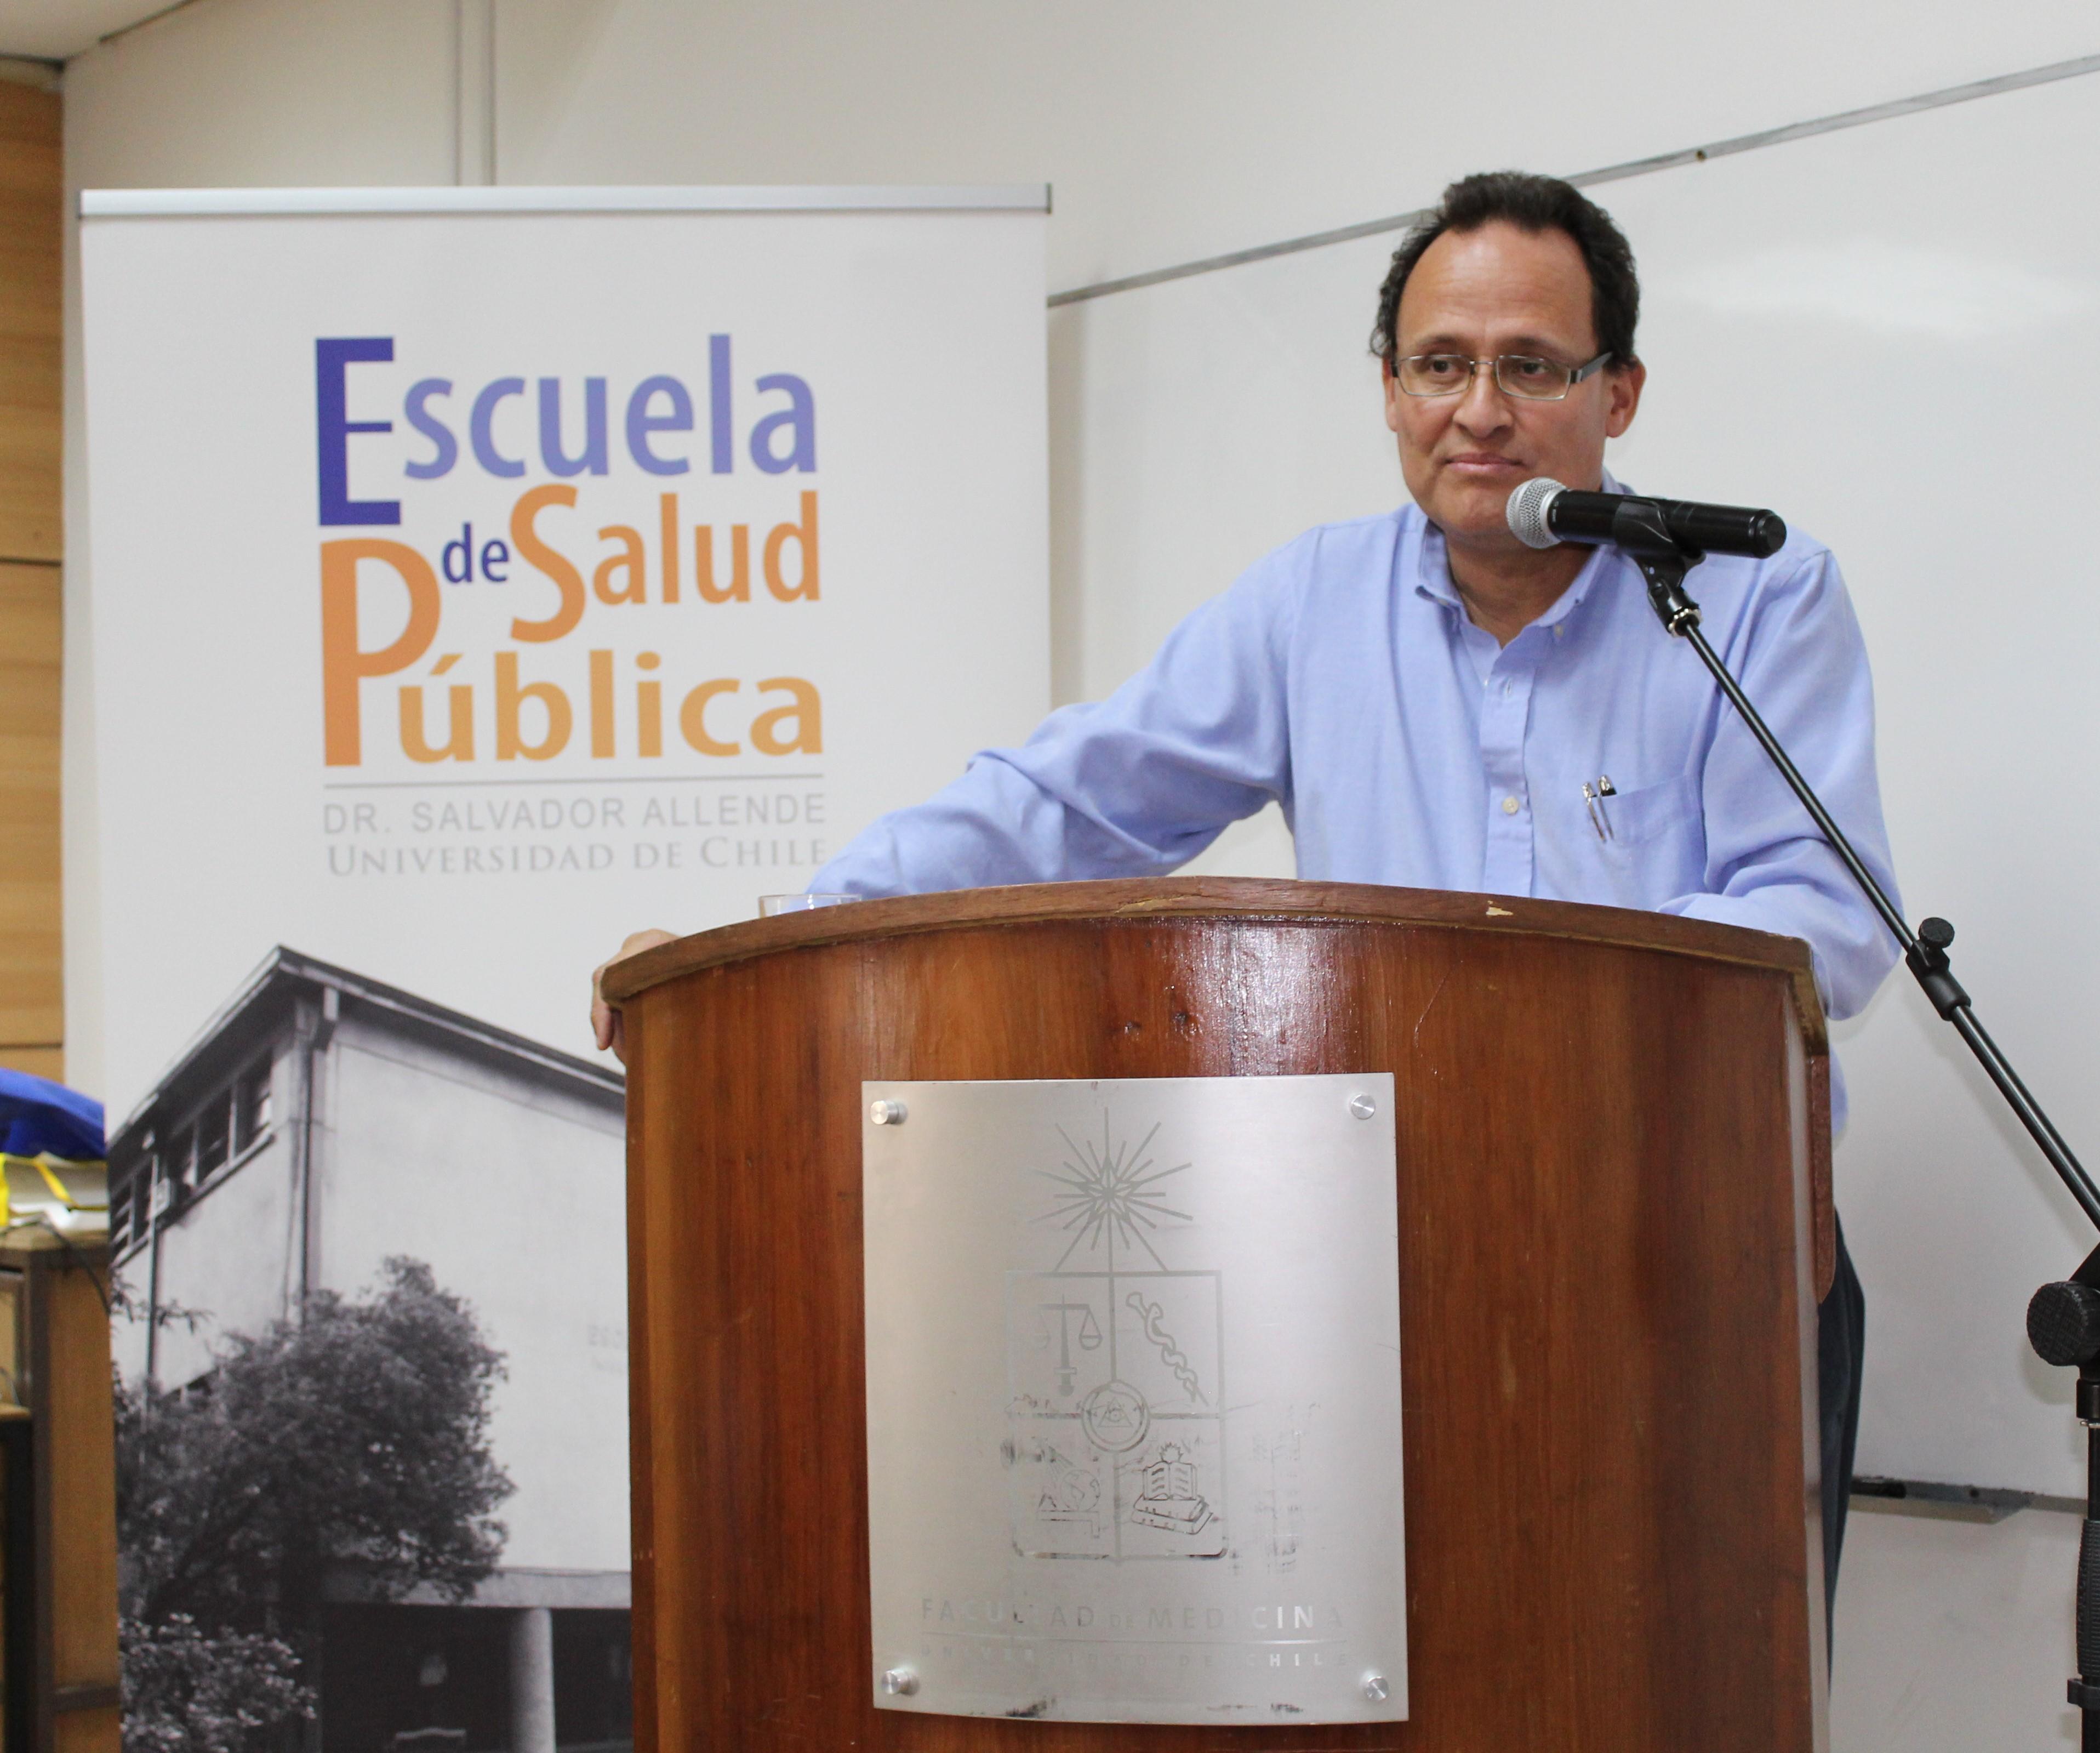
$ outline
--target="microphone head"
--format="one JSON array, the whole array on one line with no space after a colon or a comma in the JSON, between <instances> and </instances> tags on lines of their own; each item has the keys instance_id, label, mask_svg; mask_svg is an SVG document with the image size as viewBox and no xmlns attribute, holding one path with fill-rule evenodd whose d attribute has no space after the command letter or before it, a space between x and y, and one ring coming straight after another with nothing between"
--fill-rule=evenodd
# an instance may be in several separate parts
<instances>
[{"instance_id":1,"label":"microphone head","mask_svg":"<svg viewBox=\"0 0 2100 1753\"><path fill-rule=\"evenodd\" d=\"M1506 505L1506 519L1511 532L1527 546L1542 550L1557 545L1561 539L1552 532L1548 523L1548 512L1552 501L1565 490L1564 484L1548 477L1536 477L1521 483L1511 493Z\"/></svg>"}]
</instances>

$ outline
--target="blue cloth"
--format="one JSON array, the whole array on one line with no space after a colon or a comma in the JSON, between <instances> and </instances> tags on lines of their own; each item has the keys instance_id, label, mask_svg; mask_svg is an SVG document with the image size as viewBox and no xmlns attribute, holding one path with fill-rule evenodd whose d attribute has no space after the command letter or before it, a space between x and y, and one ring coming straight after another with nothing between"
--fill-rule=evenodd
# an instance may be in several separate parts
<instances>
[{"instance_id":1,"label":"blue cloth","mask_svg":"<svg viewBox=\"0 0 2100 1753\"><path fill-rule=\"evenodd\" d=\"M23 1072L0 1067L0 1125L6 1128L0 1138L0 1150L11 1155L33 1156L46 1152L60 1159L94 1161L105 1157L104 1112L102 1103L55 1082Z\"/></svg>"},{"instance_id":2,"label":"blue cloth","mask_svg":"<svg viewBox=\"0 0 2100 1753\"><path fill-rule=\"evenodd\" d=\"M876 896L986 885L1166 873L1198 854L1230 823L1277 801L1292 828L1302 877L1611 903L1717 921L1806 939L1827 1013L1842 1018L1864 1006L1896 959L1894 941L1696 657L1655 617L1637 568L1615 549L1599 548L1552 608L1504 647L1470 620L1451 582L1442 534L1412 505L1383 516L1316 528L1260 561L1176 629L1149 665L1103 702L1055 711L1021 748L989 750L928 802L880 818L816 875L815 890ZM1771 559L1710 558L1688 581L1707 634L1877 877L1895 894L1875 772L1871 682L1864 644L1835 561L1826 549L1797 532ZM1605 776L1617 793L1591 808L1582 788Z\"/></svg>"}]
</instances>

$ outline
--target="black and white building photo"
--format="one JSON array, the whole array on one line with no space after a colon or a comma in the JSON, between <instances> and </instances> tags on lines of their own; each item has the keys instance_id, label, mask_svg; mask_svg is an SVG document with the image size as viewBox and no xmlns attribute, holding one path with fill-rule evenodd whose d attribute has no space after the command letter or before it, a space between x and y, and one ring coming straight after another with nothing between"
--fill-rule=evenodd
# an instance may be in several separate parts
<instances>
[{"instance_id":1,"label":"black and white building photo","mask_svg":"<svg viewBox=\"0 0 2100 1753\"><path fill-rule=\"evenodd\" d=\"M611 1753L631 1746L623 1086L618 1073L281 947L223 1005L110 1139L112 1244L122 1297L116 1327L126 1659L135 1719L156 1695L188 1733L212 1711L264 1720L315 1753Z\"/></svg>"}]
</instances>

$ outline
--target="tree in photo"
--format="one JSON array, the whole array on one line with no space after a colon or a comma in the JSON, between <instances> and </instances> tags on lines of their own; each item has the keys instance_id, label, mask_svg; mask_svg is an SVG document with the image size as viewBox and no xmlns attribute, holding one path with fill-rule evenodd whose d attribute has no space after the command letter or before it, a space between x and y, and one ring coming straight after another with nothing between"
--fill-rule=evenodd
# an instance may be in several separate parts
<instances>
[{"instance_id":1,"label":"tree in photo","mask_svg":"<svg viewBox=\"0 0 2100 1753\"><path fill-rule=\"evenodd\" d=\"M355 1302L326 1292L308 1299L300 1318L225 1340L210 1374L172 1393L143 1384L118 1389L117 1444L126 1753L247 1753L284 1725L313 1713L313 1689L300 1672L311 1659L324 1574L353 1570L367 1598L395 1601L421 1585L461 1601L496 1568L506 1531L491 1513L513 1488L489 1451L490 1397L505 1365L463 1302L438 1287L427 1265L395 1256L375 1292Z\"/></svg>"}]
</instances>

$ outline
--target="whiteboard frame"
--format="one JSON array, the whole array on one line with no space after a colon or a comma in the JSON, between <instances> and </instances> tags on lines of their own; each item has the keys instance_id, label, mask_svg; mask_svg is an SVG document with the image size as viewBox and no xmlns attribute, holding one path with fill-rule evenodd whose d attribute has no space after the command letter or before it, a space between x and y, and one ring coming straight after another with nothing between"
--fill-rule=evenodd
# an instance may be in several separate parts
<instances>
[{"instance_id":1,"label":"whiteboard frame","mask_svg":"<svg viewBox=\"0 0 2100 1753\"><path fill-rule=\"evenodd\" d=\"M1046 183L1003 185L766 185L583 187L467 186L130 189L82 190L78 199L81 219L251 215L635 213L1017 211L1049 213L1052 187Z\"/></svg>"}]
</instances>

